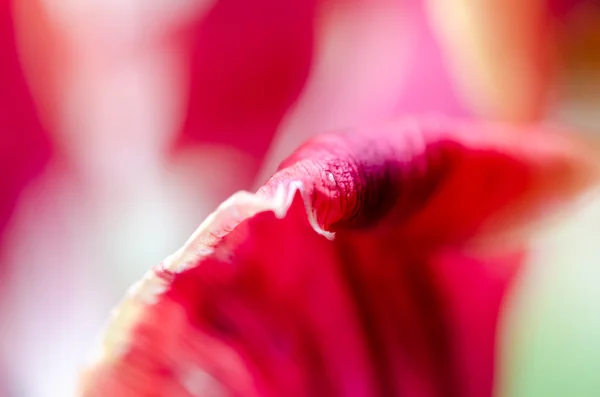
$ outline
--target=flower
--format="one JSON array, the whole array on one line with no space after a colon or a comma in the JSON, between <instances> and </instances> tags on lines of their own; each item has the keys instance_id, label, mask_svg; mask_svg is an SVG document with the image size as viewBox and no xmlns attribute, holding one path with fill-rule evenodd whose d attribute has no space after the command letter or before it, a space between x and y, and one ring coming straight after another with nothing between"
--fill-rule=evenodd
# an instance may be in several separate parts
<instances>
[{"instance_id":1,"label":"flower","mask_svg":"<svg viewBox=\"0 0 600 397\"><path fill-rule=\"evenodd\" d=\"M267 396L490 396L494 385L496 328L503 298L515 273L525 260L529 227L578 196L596 177L594 161L582 153L582 148L555 131L520 131L503 126L437 120L400 120L372 127L319 135L296 151L257 193L238 192L225 202L203 223L186 244L131 289L111 320L98 356L83 379L81 396L222 395Z\"/></svg>"}]
</instances>

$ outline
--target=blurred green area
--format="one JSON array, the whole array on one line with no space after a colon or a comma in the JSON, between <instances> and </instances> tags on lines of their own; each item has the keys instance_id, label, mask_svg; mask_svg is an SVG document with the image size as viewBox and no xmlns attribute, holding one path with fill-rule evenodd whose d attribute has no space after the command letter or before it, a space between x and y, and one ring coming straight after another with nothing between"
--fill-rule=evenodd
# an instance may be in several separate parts
<instances>
[{"instance_id":1,"label":"blurred green area","mask_svg":"<svg viewBox=\"0 0 600 397\"><path fill-rule=\"evenodd\" d=\"M507 303L503 327L504 338L501 342L503 354L501 368L502 377L497 395L509 397L600 397L600 259L598 255L600 230L600 202L585 203L585 208L573 219L547 232L537 241L532 257L534 265L527 269L515 287L511 298Z\"/></svg>"}]
</instances>

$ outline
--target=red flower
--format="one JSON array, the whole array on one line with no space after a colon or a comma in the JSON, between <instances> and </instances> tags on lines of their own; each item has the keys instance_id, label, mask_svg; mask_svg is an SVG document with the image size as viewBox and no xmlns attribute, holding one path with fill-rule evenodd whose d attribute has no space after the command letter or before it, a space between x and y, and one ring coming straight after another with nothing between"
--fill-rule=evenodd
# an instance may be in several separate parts
<instances>
[{"instance_id":1,"label":"red flower","mask_svg":"<svg viewBox=\"0 0 600 397\"><path fill-rule=\"evenodd\" d=\"M377 127L318 136L297 151L256 194L241 192L228 199L200 227L184 247L147 275L129 294L110 325L98 360L84 378L83 396L192 396L225 395L262 396L490 396L493 390L495 337L501 302L515 271L525 257L526 235L520 232L581 191L591 180L591 163L579 154L580 149L555 133L512 131L504 127L432 121L418 123L400 121Z\"/></svg>"}]
</instances>

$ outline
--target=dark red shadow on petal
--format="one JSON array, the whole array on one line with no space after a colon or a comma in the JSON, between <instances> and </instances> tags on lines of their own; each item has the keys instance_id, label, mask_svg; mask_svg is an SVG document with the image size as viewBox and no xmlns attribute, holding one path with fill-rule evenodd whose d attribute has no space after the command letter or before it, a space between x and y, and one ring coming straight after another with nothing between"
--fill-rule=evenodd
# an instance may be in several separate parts
<instances>
[{"instance_id":1,"label":"dark red shadow on petal","mask_svg":"<svg viewBox=\"0 0 600 397\"><path fill-rule=\"evenodd\" d=\"M259 190L260 195L272 196L279 185L285 185L295 180L302 181L311 206L317 210L318 224L326 230L334 231L375 226L395 230L405 238L410 237L414 244L434 246L464 241L477 234L493 214L510 209L542 192L560 196L560 182L571 173L568 157L547 160L548 153L537 153L534 149L529 156L514 150L520 146L520 134L507 131L506 139L493 127L438 123L407 124L394 127L380 127L347 133L322 135L308 142L282 164L280 171ZM537 145L545 139L543 133L531 131L523 141L523 149L528 144ZM476 143L470 143L463 138L470 135L491 136L488 142L485 138ZM554 180L558 186L549 186ZM570 190L563 187L565 195Z\"/></svg>"},{"instance_id":2,"label":"dark red shadow on petal","mask_svg":"<svg viewBox=\"0 0 600 397\"><path fill-rule=\"evenodd\" d=\"M412 29L410 33L412 56L408 57L408 69L406 79L406 85L403 89L398 101L394 114L398 115L417 114L442 114L453 117L472 117L473 113L457 94L455 85L446 60L443 56L440 45L433 32L425 9L427 1L405 2Z\"/></svg>"},{"instance_id":3,"label":"dark red shadow on petal","mask_svg":"<svg viewBox=\"0 0 600 397\"><path fill-rule=\"evenodd\" d=\"M188 113L180 144L198 142L223 144L240 149L259 159L265 154L284 114L300 94L309 73L313 52L313 28L315 0L294 0L283 2L275 0L218 0L213 9L203 18L195 35L195 43L192 66L191 94Z\"/></svg>"},{"instance_id":4,"label":"dark red shadow on petal","mask_svg":"<svg viewBox=\"0 0 600 397\"><path fill-rule=\"evenodd\" d=\"M27 185L42 169L49 159L51 152L51 142L41 124L21 66L15 40L14 22L11 11L11 1L1 1L0 6L0 51L2 55L0 63L0 233L4 229L14 209L21 192Z\"/></svg>"}]
</instances>

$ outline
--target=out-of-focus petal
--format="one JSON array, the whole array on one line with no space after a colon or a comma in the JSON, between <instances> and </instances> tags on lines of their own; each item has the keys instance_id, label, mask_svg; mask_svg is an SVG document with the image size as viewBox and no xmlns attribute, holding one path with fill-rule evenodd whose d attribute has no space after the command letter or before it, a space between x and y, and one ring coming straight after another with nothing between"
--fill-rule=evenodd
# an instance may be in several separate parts
<instances>
[{"instance_id":1,"label":"out-of-focus petal","mask_svg":"<svg viewBox=\"0 0 600 397\"><path fill-rule=\"evenodd\" d=\"M600 105L600 2L587 0L589 1L578 1L576 6L570 8L564 23L561 27L561 36L559 41L561 68L558 87L561 101L557 110L557 116L563 121L572 125L576 125L578 129L596 132L600 123L600 113L598 109Z\"/></svg>"},{"instance_id":2,"label":"out-of-focus petal","mask_svg":"<svg viewBox=\"0 0 600 397\"><path fill-rule=\"evenodd\" d=\"M527 122L538 119L543 115L548 103L555 66L556 27L549 15L545 0L484 1L470 0L429 0L434 22L461 90L466 100L475 111L487 117L514 122Z\"/></svg>"},{"instance_id":3,"label":"out-of-focus petal","mask_svg":"<svg viewBox=\"0 0 600 397\"><path fill-rule=\"evenodd\" d=\"M310 69L313 50L315 0L302 1L294 0L283 3L276 0L247 1L243 0L219 0L208 14L202 18L192 38L195 42L192 58L189 109L182 136L183 142L195 141L228 145L239 148L261 159L269 145L284 114L301 92Z\"/></svg>"},{"instance_id":4,"label":"out-of-focus petal","mask_svg":"<svg viewBox=\"0 0 600 397\"><path fill-rule=\"evenodd\" d=\"M49 158L51 151L50 142L41 124L31 95L25 79L16 43L15 28L12 9L13 5L11 1L1 1L0 6L0 51L3 57L0 66L0 231L4 228L11 215L20 193L30 180L38 174Z\"/></svg>"},{"instance_id":5,"label":"out-of-focus petal","mask_svg":"<svg viewBox=\"0 0 600 397\"><path fill-rule=\"evenodd\" d=\"M483 116L514 122L528 122L545 116L566 99L562 80L577 78L577 71L569 70L573 62L573 50L580 52L579 57L590 65L596 51L591 50L589 38L580 37L570 42L564 38L585 32L590 35L597 24L594 20L594 9L598 7L595 0L532 0L516 1L428 0L431 18L454 73L459 91L473 110ZM585 56L581 57L581 48L586 47ZM584 14L586 19L578 18L577 14Z\"/></svg>"},{"instance_id":6,"label":"out-of-focus petal","mask_svg":"<svg viewBox=\"0 0 600 397\"><path fill-rule=\"evenodd\" d=\"M114 316L92 369L84 375L82 396L145 396L158 395L185 396L215 395L274 396L490 396L493 388L496 326L503 295L523 258L524 239L491 251L490 237L513 226L530 222L573 197L592 181L589 161L576 145L554 133L512 131L504 127L435 121L423 123L400 122L319 136L298 150L256 194L240 192L228 200L202 224L186 245L134 286ZM473 251L473 240L484 245Z\"/></svg>"}]
</instances>

